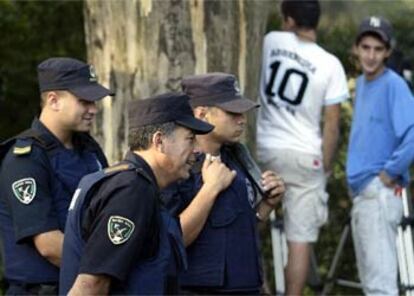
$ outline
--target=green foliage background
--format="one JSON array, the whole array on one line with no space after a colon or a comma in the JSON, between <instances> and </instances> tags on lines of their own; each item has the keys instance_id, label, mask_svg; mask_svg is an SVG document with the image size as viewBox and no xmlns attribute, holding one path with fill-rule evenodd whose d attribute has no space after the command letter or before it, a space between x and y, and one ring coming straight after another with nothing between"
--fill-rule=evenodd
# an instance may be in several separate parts
<instances>
[{"instance_id":1,"label":"green foliage background","mask_svg":"<svg viewBox=\"0 0 414 296\"><path fill-rule=\"evenodd\" d=\"M402 50L404 54L413 65L414 59L414 30L414 20L412 16L414 9L414 1L321 1L322 7L322 16L318 32L318 43L339 58L344 65L349 81L349 85L352 95L354 86L354 79L359 75L360 70L352 53L352 47L359 23L364 17L371 15L380 15L389 19L393 25L398 48ZM352 99L342 105L341 136L333 174L328 184L328 190L330 194L329 207L330 218L328 223L322 230L319 241L314 247L319 266L319 275L325 279L343 228L348 219L351 207L351 201L348 196L345 175L346 152L352 117ZM348 240L337 274L342 278L350 280L358 280L352 244L352 240ZM333 295L361 295L362 291L353 289L336 286L332 291ZM280 15L275 15L269 24L268 30L279 30L281 22ZM268 260L271 253L269 240L264 241L267 267L269 271L272 267L272 262ZM317 290L308 287L304 295L317 295ZM268 276L269 281L273 288L273 278Z\"/></svg>"},{"instance_id":2,"label":"green foliage background","mask_svg":"<svg viewBox=\"0 0 414 296\"><path fill-rule=\"evenodd\" d=\"M56 56L70 56L85 59L85 46L83 24L82 2L78 1L22 1L0 0L0 88L0 139L8 138L27 127L38 112L40 99L37 83L36 67L39 62L49 57Z\"/></svg>"},{"instance_id":3,"label":"green foliage background","mask_svg":"<svg viewBox=\"0 0 414 296\"><path fill-rule=\"evenodd\" d=\"M38 110L39 96L36 79L36 65L44 59L53 56L70 56L85 60L86 52L84 39L82 1L24 1L0 0L0 135L0 139L6 139L27 127ZM358 72L351 50L356 32L357 25L364 16L378 14L388 17L394 25L396 38L399 46L410 61L414 63L414 30L414 20L412 16L414 9L414 1L366 1L322 1L323 14L318 35L318 42L342 61L345 67L349 78L355 77ZM341 139L333 175L327 187L331 195L330 204L330 222L323 230L319 241L315 248L319 264L319 272L323 278L326 274L342 228L348 216L351 204L347 194L344 171L346 160L346 148L352 113L352 105L350 101L344 104L341 126ZM356 279L352 245L349 244L342 263L340 273L351 279ZM268 271L272 266L270 243L268 239L264 243L265 261ZM360 294L360 291L336 287L334 291L335 295ZM274 15L267 29L272 30L280 27L280 15ZM314 291L308 288L305 295L315 295ZM270 283L273 277L268 276ZM269 233L267 228L264 232Z\"/></svg>"}]
</instances>

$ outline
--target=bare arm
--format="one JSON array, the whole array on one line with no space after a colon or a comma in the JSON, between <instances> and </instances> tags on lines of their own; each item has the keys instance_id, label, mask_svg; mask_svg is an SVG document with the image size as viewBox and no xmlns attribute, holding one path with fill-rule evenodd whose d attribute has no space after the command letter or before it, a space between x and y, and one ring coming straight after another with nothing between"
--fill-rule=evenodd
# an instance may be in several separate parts
<instances>
[{"instance_id":1,"label":"bare arm","mask_svg":"<svg viewBox=\"0 0 414 296\"><path fill-rule=\"evenodd\" d=\"M71 289L68 294L70 296L98 295L108 295L111 281L110 277L103 275L79 274L76 279Z\"/></svg>"},{"instance_id":2,"label":"bare arm","mask_svg":"<svg viewBox=\"0 0 414 296\"><path fill-rule=\"evenodd\" d=\"M263 221L267 220L271 212L281 200L285 192L285 186L284 182L280 176L275 173L271 171L265 171L262 175L262 184L267 193L267 197L260 202L256 209L258 214L259 219Z\"/></svg>"},{"instance_id":3,"label":"bare arm","mask_svg":"<svg viewBox=\"0 0 414 296\"><path fill-rule=\"evenodd\" d=\"M39 234L33 237L33 240L35 247L40 254L42 256L51 263L59 268L60 264L62 255L63 244L63 240L64 236L62 232L58 230L51 231Z\"/></svg>"},{"instance_id":4,"label":"bare arm","mask_svg":"<svg viewBox=\"0 0 414 296\"><path fill-rule=\"evenodd\" d=\"M325 107L324 114L323 137L322 151L323 153L323 164L325 173L329 174L331 171L339 137L340 108L340 104L333 104Z\"/></svg>"},{"instance_id":5,"label":"bare arm","mask_svg":"<svg viewBox=\"0 0 414 296\"><path fill-rule=\"evenodd\" d=\"M185 246L190 245L197 237L204 226L215 200L221 191L227 188L231 183L236 175L236 171L231 171L219 160L212 161L206 157L202 169L203 185L188 207L180 214L180 221L183 233L184 242Z\"/></svg>"}]
</instances>

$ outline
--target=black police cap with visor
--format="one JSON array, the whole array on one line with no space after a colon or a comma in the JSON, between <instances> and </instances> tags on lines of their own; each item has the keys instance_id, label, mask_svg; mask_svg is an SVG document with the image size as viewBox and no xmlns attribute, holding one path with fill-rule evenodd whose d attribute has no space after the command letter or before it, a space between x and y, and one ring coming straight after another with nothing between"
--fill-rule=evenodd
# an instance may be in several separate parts
<instances>
[{"instance_id":1,"label":"black police cap with visor","mask_svg":"<svg viewBox=\"0 0 414 296\"><path fill-rule=\"evenodd\" d=\"M113 96L114 92L106 88L97 82L97 78L93 66L73 58L61 57L56 57L45 60L37 66L39 86L40 92L59 90L64 90L68 91L79 98L88 101L96 101L101 99L106 96Z\"/></svg>"},{"instance_id":2,"label":"black police cap with visor","mask_svg":"<svg viewBox=\"0 0 414 296\"><path fill-rule=\"evenodd\" d=\"M173 122L179 125L187 128L191 130L196 134L205 134L211 131L215 127L194 117L193 112L189 103L189 97L183 93L170 92L141 100L135 100L128 103L128 113L129 129L132 129L142 127L149 125L160 124L169 122Z\"/></svg>"},{"instance_id":3,"label":"black police cap with visor","mask_svg":"<svg viewBox=\"0 0 414 296\"><path fill-rule=\"evenodd\" d=\"M235 76L231 74L216 72L207 74L188 76L182 80L182 90L191 98L190 103L193 108L199 106L215 106L232 113L243 113L260 106L260 105L253 101L244 97L241 95L237 80Z\"/></svg>"}]
</instances>

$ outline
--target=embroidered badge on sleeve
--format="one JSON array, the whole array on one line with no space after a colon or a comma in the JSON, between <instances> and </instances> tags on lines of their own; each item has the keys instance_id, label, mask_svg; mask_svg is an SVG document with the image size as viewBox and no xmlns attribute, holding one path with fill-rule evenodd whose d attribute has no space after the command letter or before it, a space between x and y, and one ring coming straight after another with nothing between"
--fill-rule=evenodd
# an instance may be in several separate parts
<instances>
[{"instance_id":1,"label":"embroidered badge on sleeve","mask_svg":"<svg viewBox=\"0 0 414 296\"><path fill-rule=\"evenodd\" d=\"M111 216L108 221L107 230L109 238L113 244L118 245L123 243L127 241L131 236L133 232L135 227L134 223L130 220L121 216Z\"/></svg>"},{"instance_id":2,"label":"embroidered badge on sleeve","mask_svg":"<svg viewBox=\"0 0 414 296\"><path fill-rule=\"evenodd\" d=\"M27 205L31 203L35 197L36 195L36 182L34 178L24 178L14 182L12 185L12 189L15 196L20 202Z\"/></svg>"}]
</instances>

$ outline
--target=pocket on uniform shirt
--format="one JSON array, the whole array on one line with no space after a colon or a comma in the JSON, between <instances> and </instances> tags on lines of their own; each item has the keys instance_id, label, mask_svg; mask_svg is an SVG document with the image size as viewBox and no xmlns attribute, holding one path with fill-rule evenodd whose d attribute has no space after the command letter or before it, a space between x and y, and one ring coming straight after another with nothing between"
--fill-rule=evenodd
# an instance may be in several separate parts
<instances>
[{"instance_id":1,"label":"pocket on uniform shirt","mask_svg":"<svg viewBox=\"0 0 414 296\"><path fill-rule=\"evenodd\" d=\"M231 210L226 210L218 211L215 213L210 215L210 225L215 228L225 227L225 226L229 225L234 222L240 213L240 212L236 210Z\"/></svg>"},{"instance_id":2,"label":"pocket on uniform shirt","mask_svg":"<svg viewBox=\"0 0 414 296\"><path fill-rule=\"evenodd\" d=\"M236 190L237 186L241 186L246 187L245 180L237 179L233 181L232 185L225 190L221 192L215 201L214 205L210 212L208 220L211 227L216 228L225 227L229 225L235 221L240 214L244 211L243 207L243 203L247 202L247 195L245 196L246 200L243 200L240 195L246 193L242 191L240 192Z\"/></svg>"}]
</instances>

